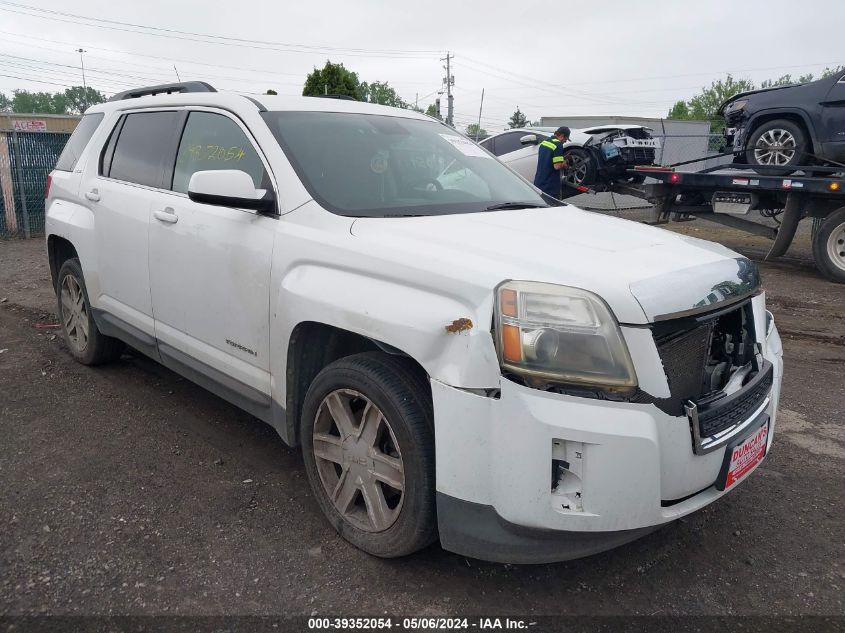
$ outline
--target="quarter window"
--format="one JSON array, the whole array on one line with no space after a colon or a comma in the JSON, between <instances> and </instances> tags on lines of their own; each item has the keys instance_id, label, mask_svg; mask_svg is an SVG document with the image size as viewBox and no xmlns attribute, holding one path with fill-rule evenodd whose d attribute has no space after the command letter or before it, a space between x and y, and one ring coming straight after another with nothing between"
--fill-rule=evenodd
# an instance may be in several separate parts
<instances>
[{"instance_id":1,"label":"quarter window","mask_svg":"<svg viewBox=\"0 0 845 633\"><path fill-rule=\"evenodd\" d=\"M196 172L210 170L241 170L250 175L256 188L267 188L265 170L262 162L252 144L240 127L232 120L222 115L204 112L192 112L189 116L178 150L172 182L173 191L187 193L191 176Z\"/></svg>"},{"instance_id":2,"label":"quarter window","mask_svg":"<svg viewBox=\"0 0 845 633\"><path fill-rule=\"evenodd\" d=\"M102 120L104 117L104 113L94 113L85 115L75 129L60 156L54 169L64 171L73 171L79 158Z\"/></svg>"},{"instance_id":3,"label":"quarter window","mask_svg":"<svg viewBox=\"0 0 845 633\"><path fill-rule=\"evenodd\" d=\"M129 182L155 187L162 187L162 183L165 164L172 155L173 141L177 128L179 113L172 111L134 113L127 115L120 131L111 161L108 167L108 177Z\"/></svg>"}]
</instances>

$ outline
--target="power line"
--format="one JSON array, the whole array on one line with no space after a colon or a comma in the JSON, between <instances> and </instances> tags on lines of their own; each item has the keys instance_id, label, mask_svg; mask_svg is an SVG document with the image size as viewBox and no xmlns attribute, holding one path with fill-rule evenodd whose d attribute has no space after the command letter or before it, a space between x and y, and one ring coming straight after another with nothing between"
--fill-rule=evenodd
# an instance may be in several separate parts
<instances>
[{"instance_id":1,"label":"power line","mask_svg":"<svg viewBox=\"0 0 845 633\"><path fill-rule=\"evenodd\" d=\"M284 52L331 54L337 54L342 56L408 58L426 59L440 51L413 51L382 49L365 49L307 45L239 38L171 29L126 22L117 21L46 9L4 0L0 0L0 10L22 15L61 22L106 29L204 43L242 47L261 50L278 50Z\"/></svg>"}]
</instances>

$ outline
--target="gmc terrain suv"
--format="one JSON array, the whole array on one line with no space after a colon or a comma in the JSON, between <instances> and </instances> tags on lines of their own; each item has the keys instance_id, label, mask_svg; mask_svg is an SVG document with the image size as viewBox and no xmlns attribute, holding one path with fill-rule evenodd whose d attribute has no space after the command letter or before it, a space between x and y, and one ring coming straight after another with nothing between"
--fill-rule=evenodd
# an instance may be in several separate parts
<instances>
[{"instance_id":1,"label":"gmc terrain suv","mask_svg":"<svg viewBox=\"0 0 845 633\"><path fill-rule=\"evenodd\" d=\"M780 86L741 93L726 101L718 110L726 119L726 147L733 148L735 159L749 164L767 167L789 167L812 164L839 163L845 162L845 72L838 72L832 76L821 80L798 85Z\"/></svg>"},{"instance_id":2,"label":"gmc terrain suv","mask_svg":"<svg viewBox=\"0 0 845 633\"><path fill-rule=\"evenodd\" d=\"M771 447L782 375L781 344L752 262L720 246L619 219L592 214L547 198L483 149L444 124L412 111L342 100L225 94L198 82L125 92L87 111L50 177L47 205L47 247L67 348L81 363L93 365L116 359L127 344L272 425L288 445L301 445L308 477L320 508L340 535L367 552L387 558L411 553L439 539L444 548L477 558L515 562L551 561L583 556L627 542L721 498L754 470Z\"/></svg>"}]
</instances>

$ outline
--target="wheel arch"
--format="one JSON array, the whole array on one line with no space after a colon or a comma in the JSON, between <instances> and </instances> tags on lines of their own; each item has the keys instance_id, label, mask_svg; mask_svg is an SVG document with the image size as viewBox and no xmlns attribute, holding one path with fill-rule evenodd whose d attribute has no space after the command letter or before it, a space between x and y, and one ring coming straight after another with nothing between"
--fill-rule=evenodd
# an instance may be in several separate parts
<instances>
[{"instance_id":1,"label":"wheel arch","mask_svg":"<svg viewBox=\"0 0 845 633\"><path fill-rule=\"evenodd\" d=\"M70 240L60 236L51 234L47 239L47 244L48 258L53 289L55 289L58 281L58 274L64 262L72 258L79 258L78 251Z\"/></svg>"},{"instance_id":2,"label":"wheel arch","mask_svg":"<svg viewBox=\"0 0 845 633\"><path fill-rule=\"evenodd\" d=\"M418 361L400 349L382 341L338 327L317 321L304 321L297 324L292 330L288 344L287 351L285 385L285 427L283 436L289 445L294 446L299 444L299 420L307 390L320 371L334 361L363 352L381 352L409 359L419 377L428 383L428 373Z\"/></svg>"},{"instance_id":3,"label":"wheel arch","mask_svg":"<svg viewBox=\"0 0 845 633\"><path fill-rule=\"evenodd\" d=\"M819 144L818 138L809 115L803 110L796 108L790 108L788 109L766 110L755 113L750 119L747 125L747 131L745 134L745 152L748 148L748 140L756 131L760 126L768 122L779 119L784 119L792 122L800 126L807 135L810 145L808 152L815 154Z\"/></svg>"}]
</instances>

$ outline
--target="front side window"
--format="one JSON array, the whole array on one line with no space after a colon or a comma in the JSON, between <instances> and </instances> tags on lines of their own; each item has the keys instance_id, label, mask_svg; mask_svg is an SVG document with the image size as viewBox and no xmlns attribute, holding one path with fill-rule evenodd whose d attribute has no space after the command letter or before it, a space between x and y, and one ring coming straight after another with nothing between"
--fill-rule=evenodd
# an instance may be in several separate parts
<instances>
[{"instance_id":1,"label":"front side window","mask_svg":"<svg viewBox=\"0 0 845 633\"><path fill-rule=\"evenodd\" d=\"M188 118L178 150L172 184L173 191L187 193L191 176L197 171L234 169L243 171L251 176L256 188L267 188L266 173L260 158L250 141L239 126L232 120L223 115L205 112L192 112Z\"/></svg>"},{"instance_id":2,"label":"front side window","mask_svg":"<svg viewBox=\"0 0 845 633\"><path fill-rule=\"evenodd\" d=\"M498 206L548 206L538 192L473 142L439 122L391 116L352 113L310 112L268 112L263 115L309 193L328 210L341 215L360 217L375 217L417 215L436 215L485 211Z\"/></svg>"},{"instance_id":3,"label":"front side window","mask_svg":"<svg viewBox=\"0 0 845 633\"><path fill-rule=\"evenodd\" d=\"M107 176L114 179L155 187L163 187L165 165L172 156L174 137L177 132L179 113L174 111L132 113L126 116L114 149Z\"/></svg>"}]
</instances>

